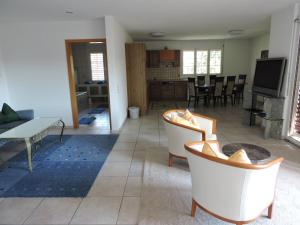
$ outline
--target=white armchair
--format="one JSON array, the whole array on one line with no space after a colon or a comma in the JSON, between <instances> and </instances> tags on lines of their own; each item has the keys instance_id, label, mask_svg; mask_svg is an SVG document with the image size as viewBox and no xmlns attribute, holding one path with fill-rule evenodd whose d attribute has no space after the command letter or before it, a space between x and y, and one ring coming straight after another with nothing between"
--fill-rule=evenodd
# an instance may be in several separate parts
<instances>
[{"instance_id":1,"label":"white armchair","mask_svg":"<svg viewBox=\"0 0 300 225\"><path fill-rule=\"evenodd\" d=\"M184 148L184 144L191 141L217 140L216 131L216 120L199 114L193 113L194 119L199 123L199 128L191 127L187 126L171 121L171 117L172 113L184 113L185 110L180 110L174 109L176 110L170 110L165 112L162 116L164 121L166 132L168 138L169 160L169 166L172 166L173 161L173 157L181 158L186 160L186 152Z\"/></svg>"},{"instance_id":2,"label":"white armchair","mask_svg":"<svg viewBox=\"0 0 300 225\"><path fill-rule=\"evenodd\" d=\"M198 207L215 217L224 221L238 225L242 225L251 222L261 215L264 210L268 208L268 218L271 218L274 199L277 176L279 168L283 158L278 158L265 164L246 164L234 162L210 156L201 152L204 142L195 142L186 144L187 156L192 178L192 206L191 215L195 217L196 208ZM206 141L214 149L219 151L219 145L217 141Z\"/></svg>"}]
</instances>

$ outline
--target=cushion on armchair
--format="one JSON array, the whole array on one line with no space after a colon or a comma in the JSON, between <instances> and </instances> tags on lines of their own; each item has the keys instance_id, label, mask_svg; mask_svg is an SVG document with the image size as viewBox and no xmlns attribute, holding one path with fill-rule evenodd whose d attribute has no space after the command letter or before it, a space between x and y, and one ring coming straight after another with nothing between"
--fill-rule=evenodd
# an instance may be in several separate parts
<instances>
[{"instance_id":1,"label":"cushion on armchair","mask_svg":"<svg viewBox=\"0 0 300 225\"><path fill-rule=\"evenodd\" d=\"M252 164L250 159L248 158L247 154L244 149L240 149L240 150L231 155L228 159L229 161L241 163Z\"/></svg>"},{"instance_id":2,"label":"cushion on armchair","mask_svg":"<svg viewBox=\"0 0 300 225\"><path fill-rule=\"evenodd\" d=\"M7 123L20 120L19 116L18 115L8 104L4 103L2 109L2 114L4 115L5 119L5 121L3 122Z\"/></svg>"},{"instance_id":3,"label":"cushion on armchair","mask_svg":"<svg viewBox=\"0 0 300 225\"><path fill-rule=\"evenodd\" d=\"M228 159L228 157L219 151L215 150L206 142L205 142L202 149L202 153L212 156L223 159Z\"/></svg>"},{"instance_id":4,"label":"cushion on armchair","mask_svg":"<svg viewBox=\"0 0 300 225\"><path fill-rule=\"evenodd\" d=\"M195 119L192 113L187 109L186 109L183 115L182 116L182 117L192 123L194 126L199 127L199 124Z\"/></svg>"}]
</instances>

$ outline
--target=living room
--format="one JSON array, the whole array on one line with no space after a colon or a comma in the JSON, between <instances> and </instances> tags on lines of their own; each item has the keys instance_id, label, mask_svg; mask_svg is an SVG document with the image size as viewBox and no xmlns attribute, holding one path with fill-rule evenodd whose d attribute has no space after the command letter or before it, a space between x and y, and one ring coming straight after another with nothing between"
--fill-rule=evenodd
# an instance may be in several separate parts
<instances>
[{"instance_id":1,"label":"living room","mask_svg":"<svg viewBox=\"0 0 300 225\"><path fill-rule=\"evenodd\" d=\"M117 4L107 1L91 1L85 5L80 0L66 1L5 0L0 2L0 106L3 105L0 122L0 224L221 224L264 224L268 225L299 224L300 166L298 111L299 75L298 71L299 39L299 4L292 0L242 1L230 0L223 2L202 0L185 2L137 1L125 0ZM80 106L74 96L79 90L74 78L78 72L78 66L74 65L75 60L67 43L85 42L90 45L98 44L100 39L106 46L101 59L103 76L103 80L94 79L92 85L104 82L108 90L106 96L108 121L105 129L100 126L78 126ZM267 83L277 82L272 92L262 92L257 79L263 66L268 71L276 67ZM140 113L136 119L128 108L139 107ZM89 109L102 103L96 100L96 104L87 102Z\"/></svg>"}]
</instances>

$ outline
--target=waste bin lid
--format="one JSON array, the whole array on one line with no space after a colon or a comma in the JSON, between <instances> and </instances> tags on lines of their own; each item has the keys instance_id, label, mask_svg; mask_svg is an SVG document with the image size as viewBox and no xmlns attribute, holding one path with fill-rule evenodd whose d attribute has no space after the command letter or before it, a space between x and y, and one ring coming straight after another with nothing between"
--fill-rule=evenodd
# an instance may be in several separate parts
<instances>
[{"instance_id":1,"label":"waste bin lid","mask_svg":"<svg viewBox=\"0 0 300 225\"><path fill-rule=\"evenodd\" d=\"M128 110L138 110L139 108L140 107L133 106L128 108L130 109Z\"/></svg>"}]
</instances>

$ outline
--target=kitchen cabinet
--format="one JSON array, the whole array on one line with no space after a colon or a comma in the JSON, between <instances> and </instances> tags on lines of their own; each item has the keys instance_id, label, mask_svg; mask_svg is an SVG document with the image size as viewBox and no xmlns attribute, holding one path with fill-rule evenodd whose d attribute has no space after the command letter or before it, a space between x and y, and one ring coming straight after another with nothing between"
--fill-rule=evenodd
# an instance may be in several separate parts
<instances>
[{"instance_id":1,"label":"kitchen cabinet","mask_svg":"<svg viewBox=\"0 0 300 225\"><path fill-rule=\"evenodd\" d=\"M174 62L175 60L175 51L173 50L161 50L160 53L160 61L165 62Z\"/></svg>"},{"instance_id":2,"label":"kitchen cabinet","mask_svg":"<svg viewBox=\"0 0 300 225\"><path fill-rule=\"evenodd\" d=\"M175 58L174 67L180 67L180 58L181 60L180 50L175 50Z\"/></svg>"},{"instance_id":3,"label":"kitchen cabinet","mask_svg":"<svg viewBox=\"0 0 300 225\"><path fill-rule=\"evenodd\" d=\"M161 63L172 63L173 67L180 67L180 50L147 50L146 57L146 64L147 68L159 68Z\"/></svg>"},{"instance_id":4,"label":"kitchen cabinet","mask_svg":"<svg viewBox=\"0 0 300 225\"><path fill-rule=\"evenodd\" d=\"M187 100L187 81L181 80L173 80L175 81L169 80L171 81L165 80L167 81L151 80L153 81L149 81L149 100L151 101L168 100L183 101Z\"/></svg>"},{"instance_id":5,"label":"kitchen cabinet","mask_svg":"<svg viewBox=\"0 0 300 225\"><path fill-rule=\"evenodd\" d=\"M173 82L169 82L165 81L167 82L161 82L161 89L160 87L161 93L161 99L164 100L170 100L174 99L174 84Z\"/></svg>"},{"instance_id":6,"label":"kitchen cabinet","mask_svg":"<svg viewBox=\"0 0 300 225\"><path fill-rule=\"evenodd\" d=\"M153 100L159 100L161 96L161 92L160 83L158 82L151 82L149 86L150 86L149 89L150 89L149 92L150 92L149 95L150 99Z\"/></svg>"},{"instance_id":7,"label":"kitchen cabinet","mask_svg":"<svg viewBox=\"0 0 300 225\"><path fill-rule=\"evenodd\" d=\"M148 68L156 68L160 67L160 51L158 50L148 50L147 53L147 63L146 63Z\"/></svg>"}]
</instances>

